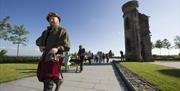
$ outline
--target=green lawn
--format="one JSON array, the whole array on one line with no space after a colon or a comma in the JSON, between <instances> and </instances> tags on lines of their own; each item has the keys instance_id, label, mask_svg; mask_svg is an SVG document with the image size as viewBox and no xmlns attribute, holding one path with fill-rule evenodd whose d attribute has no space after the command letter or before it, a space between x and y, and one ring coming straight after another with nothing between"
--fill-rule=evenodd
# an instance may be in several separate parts
<instances>
[{"instance_id":1,"label":"green lawn","mask_svg":"<svg viewBox=\"0 0 180 91\"><path fill-rule=\"evenodd\" d=\"M139 62L120 62L120 64L121 64L137 74L145 79L158 88L163 91L179 91L180 89L180 69L176 69L163 66L162 66L151 64Z\"/></svg>"},{"instance_id":2,"label":"green lawn","mask_svg":"<svg viewBox=\"0 0 180 91\"><path fill-rule=\"evenodd\" d=\"M26 77L34 76L36 75L37 63L0 63L0 83L2 83L18 79ZM70 66L70 69L74 69L75 71L75 66ZM64 68L66 67L62 66L62 70L66 69Z\"/></svg>"},{"instance_id":3,"label":"green lawn","mask_svg":"<svg viewBox=\"0 0 180 91\"><path fill-rule=\"evenodd\" d=\"M22 78L36 75L36 71L37 65L36 63L3 63L5 64L0 64L0 83L6 82Z\"/></svg>"}]
</instances>

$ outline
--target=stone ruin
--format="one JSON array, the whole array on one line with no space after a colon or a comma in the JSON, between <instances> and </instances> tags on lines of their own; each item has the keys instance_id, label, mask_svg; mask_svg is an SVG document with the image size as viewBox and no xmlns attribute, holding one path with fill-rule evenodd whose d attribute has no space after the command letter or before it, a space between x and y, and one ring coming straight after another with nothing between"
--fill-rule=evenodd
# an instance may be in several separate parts
<instances>
[{"instance_id":1,"label":"stone ruin","mask_svg":"<svg viewBox=\"0 0 180 91\"><path fill-rule=\"evenodd\" d=\"M124 22L125 40L125 56L127 61L153 61L152 52L151 53L152 47L150 35L149 24L149 17L147 15L139 13L137 9L138 7L138 1L134 0L126 3L122 6L122 10L124 14L123 13Z\"/></svg>"}]
</instances>

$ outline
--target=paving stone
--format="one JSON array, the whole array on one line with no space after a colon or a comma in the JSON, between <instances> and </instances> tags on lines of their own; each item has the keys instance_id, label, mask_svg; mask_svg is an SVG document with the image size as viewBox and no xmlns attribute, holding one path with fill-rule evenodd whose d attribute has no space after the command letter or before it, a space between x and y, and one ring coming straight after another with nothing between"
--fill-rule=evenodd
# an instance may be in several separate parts
<instances>
[{"instance_id":1,"label":"paving stone","mask_svg":"<svg viewBox=\"0 0 180 91\"><path fill-rule=\"evenodd\" d=\"M68 71L64 73L63 72L64 80L64 81L60 89L60 91L126 91L126 89L125 89L121 79L117 77L111 64L107 65L86 65L84 66L84 70L80 73L75 73L75 71L73 70ZM42 91L43 89L43 83L39 82L37 79L37 77L28 77L30 78L25 78L10 82L6 83L0 84L0 91ZM55 89L55 84L54 87Z\"/></svg>"}]
</instances>

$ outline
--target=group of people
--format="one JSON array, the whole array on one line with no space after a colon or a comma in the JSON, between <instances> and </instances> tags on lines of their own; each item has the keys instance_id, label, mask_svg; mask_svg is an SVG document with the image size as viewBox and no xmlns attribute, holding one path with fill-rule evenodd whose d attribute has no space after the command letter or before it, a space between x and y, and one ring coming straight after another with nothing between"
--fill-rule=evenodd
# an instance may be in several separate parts
<instances>
[{"instance_id":1,"label":"group of people","mask_svg":"<svg viewBox=\"0 0 180 91\"><path fill-rule=\"evenodd\" d=\"M98 53L94 55L94 62L96 63L100 63L98 64L102 63L105 63L105 59L106 59L106 63L109 63L109 54L108 53L106 54L100 51L98 52L96 52Z\"/></svg>"},{"instance_id":2,"label":"group of people","mask_svg":"<svg viewBox=\"0 0 180 91\"><path fill-rule=\"evenodd\" d=\"M36 43L42 53L42 56L40 61L38 64L37 72L37 76L38 80L44 84L43 91L52 91L53 89L53 85L56 84L56 86L55 91L58 91L60 87L60 86L63 82L63 76L61 70L61 66L63 63L63 59L65 64L65 69L68 69L68 66L66 66L70 63L68 62L69 58L68 52L70 49L70 42L68 34L65 28L64 28L60 26L61 18L59 15L53 12L49 12L46 18L49 24L46 29L42 32L41 36L37 38ZM76 63L77 64L76 73L78 70L78 66L80 66L80 68L79 72L82 72L83 70L84 59L89 61L89 64L91 64L91 60L94 59L94 62L99 63L105 62L105 57L108 64L109 60L109 54L105 54L101 52L96 53L98 54L92 55L94 54L89 51L87 54L84 48L82 46L81 44L79 47L78 53L78 57ZM123 55L122 51L121 54Z\"/></svg>"}]
</instances>

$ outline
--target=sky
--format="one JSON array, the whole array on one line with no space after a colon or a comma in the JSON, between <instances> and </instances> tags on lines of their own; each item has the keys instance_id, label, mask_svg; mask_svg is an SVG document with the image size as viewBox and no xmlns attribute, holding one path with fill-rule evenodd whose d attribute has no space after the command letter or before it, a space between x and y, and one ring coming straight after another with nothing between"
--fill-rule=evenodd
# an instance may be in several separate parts
<instances>
[{"instance_id":1,"label":"sky","mask_svg":"<svg viewBox=\"0 0 180 91\"><path fill-rule=\"evenodd\" d=\"M106 53L111 49L116 55L120 55L119 52L121 50L125 51L124 34L124 29L123 14L121 8L121 6L130 0L0 0L0 20L7 16L11 16L9 22L13 25L25 25L26 30L30 32L27 36L29 40L26 46L20 46L20 55L24 55L33 56L41 55L38 48L35 44L36 39L37 39L48 25L46 18L47 15L50 11L58 13L61 17L62 20L60 25L67 29L70 39L71 43L71 47L70 52L78 52L78 46L81 44L87 51L91 51L95 53L98 51L102 51ZM139 4L138 11L149 16L149 23L151 34L151 41L154 42L159 39L162 40L166 38L170 41L172 45L174 45L173 40L176 35L180 35L180 0L138 0ZM13 45L11 42L0 40L0 49L4 49L8 50L8 55L16 55L17 45ZM178 49L171 49L169 54L178 54ZM159 49L152 49L153 54L159 54ZM168 50L162 50L162 54L166 55Z\"/></svg>"}]
</instances>

